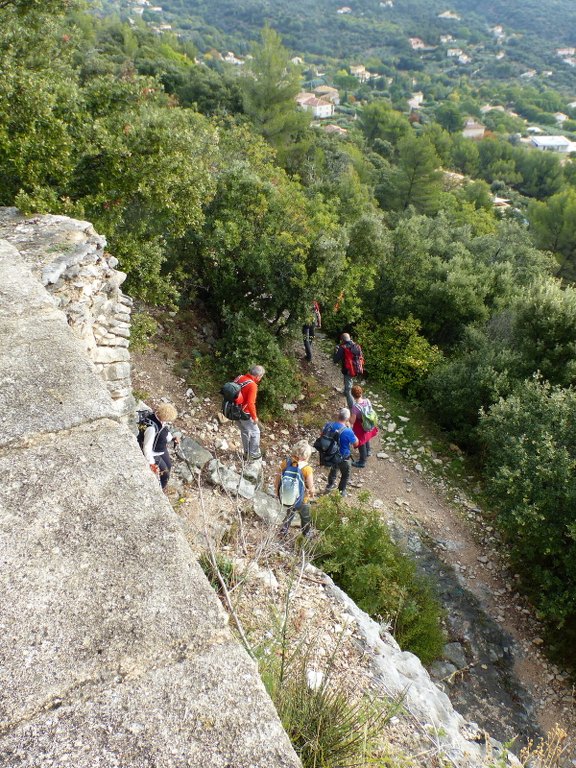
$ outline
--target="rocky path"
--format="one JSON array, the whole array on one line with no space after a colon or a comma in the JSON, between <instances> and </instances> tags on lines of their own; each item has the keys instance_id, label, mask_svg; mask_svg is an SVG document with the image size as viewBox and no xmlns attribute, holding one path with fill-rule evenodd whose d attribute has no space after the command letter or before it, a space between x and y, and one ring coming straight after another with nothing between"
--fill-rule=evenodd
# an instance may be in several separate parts
<instances>
[{"instance_id":1,"label":"rocky path","mask_svg":"<svg viewBox=\"0 0 576 768\"><path fill-rule=\"evenodd\" d=\"M558 723L571 737L576 734L576 702L566 674L544 659L541 632L527 604L515 590L515 577L507 568L496 532L462 493L441 479L444 458L433 455L428 444L410 443L404 436L404 428L410 416L389 418L384 400L373 396L383 427L374 442L375 453L364 470L353 470L350 495L369 490L373 505L381 510L396 538L413 554L423 571L435 579L446 613L446 626L449 637L444 659L432 665L431 674L449 695L456 709L500 741L507 742L517 736L520 743L548 731ZM235 426L220 427L215 416L220 401L216 398L197 402L182 380L172 374L173 352L168 348L158 349L134 358L134 387L150 393L152 401L169 398L178 407L185 429L212 450L234 450ZM304 374L320 383L325 393L315 407L315 420L331 418L344 401L340 391L342 381L339 370L317 344L312 364L302 363ZM303 428L306 402L298 404L293 425L263 424L262 439L267 458L267 480L271 480L276 467L290 444L304 434L313 441L316 427ZM565 752L563 765L576 765L576 748L573 742ZM316 470L317 484L322 489L323 470Z\"/></svg>"},{"instance_id":2,"label":"rocky path","mask_svg":"<svg viewBox=\"0 0 576 768\"><path fill-rule=\"evenodd\" d=\"M514 574L509 571L501 552L501 542L493 527L484 521L480 510L466 500L463 494L438 478L442 459L433 455L425 443L413 444L403 438L403 422L387 416L385 403L375 396L373 400L383 418L381 432L374 442L374 455L364 470L353 470L353 483L360 489L369 491L398 538L417 560L422 570L436 580L445 610L450 642L443 660L434 664L429 671L449 695L456 709L504 743L517 736L522 742L559 725L569 734L576 736L576 699L567 675L546 660L543 654L541 631L528 605L516 591ZM312 364L315 376L333 385L336 406L343 402L336 391L342 383L338 368L321 351L317 350ZM566 764L576 764L575 744L566 754Z\"/></svg>"}]
</instances>

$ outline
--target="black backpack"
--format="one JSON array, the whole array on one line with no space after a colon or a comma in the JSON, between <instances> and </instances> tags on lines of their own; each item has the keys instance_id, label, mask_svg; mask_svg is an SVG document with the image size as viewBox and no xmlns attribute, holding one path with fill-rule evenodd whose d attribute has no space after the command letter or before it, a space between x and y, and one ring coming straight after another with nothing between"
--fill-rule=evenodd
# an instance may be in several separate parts
<instances>
[{"instance_id":1,"label":"black backpack","mask_svg":"<svg viewBox=\"0 0 576 768\"><path fill-rule=\"evenodd\" d=\"M321 436L317 439L313 445L319 453L320 465L330 467L338 465L343 459L340 450L340 436L346 427L344 426L339 429L326 425L322 431Z\"/></svg>"},{"instance_id":2,"label":"black backpack","mask_svg":"<svg viewBox=\"0 0 576 768\"><path fill-rule=\"evenodd\" d=\"M246 381L239 383L235 381L224 383L220 391L223 397L221 412L230 420L248 420L251 416L243 410L242 405L236 402L241 390L250 382Z\"/></svg>"},{"instance_id":3,"label":"black backpack","mask_svg":"<svg viewBox=\"0 0 576 768\"><path fill-rule=\"evenodd\" d=\"M148 427L153 426L157 432L154 440L153 449L155 449L159 434L162 428L162 424L161 423L152 410L145 409L137 411L137 440L140 447L143 451L144 436Z\"/></svg>"}]
</instances>

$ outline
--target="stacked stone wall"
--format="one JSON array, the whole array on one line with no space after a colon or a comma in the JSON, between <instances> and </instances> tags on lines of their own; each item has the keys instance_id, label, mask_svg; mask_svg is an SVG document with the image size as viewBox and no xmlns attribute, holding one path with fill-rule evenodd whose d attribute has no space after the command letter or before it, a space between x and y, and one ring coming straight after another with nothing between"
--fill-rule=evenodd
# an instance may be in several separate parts
<instances>
[{"instance_id":1,"label":"stacked stone wall","mask_svg":"<svg viewBox=\"0 0 576 768\"><path fill-rule=\"evenodd\" d=\"M97 234L90 223L62 216L46 215L26 218L14 208L2 208L0 212L0 237L15 246L27 265L52 297L56 306L63 311L74 334L78 338L105 384L113 402L115 412L128 420L135 409L132 395L129 344L132 299L122 293L121 286L127 276L117 269L118 260L105 251L106 239Z\"/></svg>"}]
</instances>

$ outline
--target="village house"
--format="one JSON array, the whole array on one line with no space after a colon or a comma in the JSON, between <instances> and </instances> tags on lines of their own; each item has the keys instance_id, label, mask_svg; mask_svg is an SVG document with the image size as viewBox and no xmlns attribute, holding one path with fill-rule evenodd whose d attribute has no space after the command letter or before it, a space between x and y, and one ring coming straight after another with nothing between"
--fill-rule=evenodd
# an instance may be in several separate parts
<instances>
[{"instance_id":1,"label":"village house","mask_svg":"<svg viewBox=\"0 0 576 768\"><path fill-rule=\"evenodd\" d=\"M370 78L370 73L366 69L365 65L351 65L349 69L350 69L350 74L355 77L361 82L367 82Z\"/></svg>"},{"instance_id":2,"label":"village house","mask_svg":"<svg viewBox=\"0 0 576 768\"><path fill-rule=\"evenodd\" d=\"M413 92L411 97L408 101L408 105L410 109L415 110L419 108L423 104L424 100L424 94L421 92Z\"/></svg>"},{"instance_id":3,"label":"village house","mask_svg":"<svg viewBox=\"0 0 576 768\"><path fill-rule=\"evenodd\" d=\"M570 151L573 143L569 139L564 136L551 136L548 135L544 136L532 136L531 143L534 147L542 151L548 151L564 153Z\"/></svg>"},{"instance_id":4,"label":"village house","mask_svg":"<svg viewBox=\"0 0 576 768\"><path fill-rule=\"evenodd\" d=\"M565 48L557 49L556 52L557 56L562 57L560 58L570 57L576 55L576 48L572 47L569 47Z\"/></svg>"},{"instance_id":5,"label":"village house","mask_svg":"<svg viewBox=\"0 0 576 768\"><path fill-rule=\"evenodd\" d=\"M337 14L343 15L341 14L348 14L352 12L352 9L349 7L342 7L336 10Z\"/></svg>"},{"instance_id":6,"label":"village house","mask_svg":"<svg viewBox=\"0 0 576 768\"><path fill-rule=\"evenodd\" d=\"M474 139L478 140L484 137L485 130L485 126L471 118L466 120L464 127L462 131L462 135L466 138Z\"/></svg>"},{"instance_id":7,"label":"village house","mask_svg":"<svg viewBox=\"0 0 576 768\"><path fill-rule=\"evenodd\" d=\"M333 124L322 124L321 129L326 133L336 135L348 135L348 130L337 125Z\"/></svg>"},{"instance_id":8,"label":"village house","mask_svg":"<svg viewBox=\"0 0 576 768\"><path fill-rule=\"evenodd\" d=\"M302 92L296 97L296 101L299 106L306 111L311 112L313 117L316 119L325 119L333 116L334 112L334 105L329 101L317 98L313 93Z\"/></svg>"},{"instance_id":9,"label":"village house","mask_svg":"<svg viewBox=\"0 0 576 768\"><path fill-rule=\"evenodd\" d=\"M329 101L336 106L340 104L340 98L338 89L324 84L323 84L313 89L314 95L321 99Z\"/></svg>"},{"instance_id":10,"label":"village house","mask_svg":"<svg viewBox=\"0 0 576 768\"><path fill-rule=\"evenodd\" d=\"M445 19L457 20L457 21L461 20L461 18L456 12L447 10L439 14L438 13L438 18Z\"/></svg>"},{"instance_id":11,"label":"village house","mask_svg":"<svg viewBox=\"0 0 576 768\"><path fill-rule=\"evenodd\" d=\"M462 56L463 52L461 48L449 48L446 53L448 57L452 58Z\"/></svg>"},{"instance_id":12,"label":"village house","mask_svg":"<svg viewBox=\"0 0 576 768\"><path fill-rule=\"evenodd\" d=\"M558 124L562 124L564 122L569 119L569 116L564 113L561 112L557 112L553 114L555 119Z\"/></svg>"}]
</instances>

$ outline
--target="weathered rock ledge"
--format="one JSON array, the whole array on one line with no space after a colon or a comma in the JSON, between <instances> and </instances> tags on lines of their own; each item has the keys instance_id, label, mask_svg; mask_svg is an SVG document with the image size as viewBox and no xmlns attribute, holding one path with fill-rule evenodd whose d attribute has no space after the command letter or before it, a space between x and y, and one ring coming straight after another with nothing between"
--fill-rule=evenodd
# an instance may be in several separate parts
<instances>
[{"instance_id":1,"label":"weathered rock ledge","mask_svg":"<svg viewBox=\"0 0 576 768\"><path fill-rule=\"evenodd\" d=\"M56 286L77 256L75 240L57 272L47 240L35 240L23 219L9 240L0 240L0 518L0 764L1 768L96 767L148 768L298 766L298 762L252 662L231 635L224 612L189 549L179 521L152 476L123 418L125 407L97 374L92 352L106 345L92 344L90 334L75 337L60 307L67 299L49 294L41 282ZM98 319L99 296L96 289L88 302ZM3 212L1 237L15 211ZM75 307L84 318L81 302ZM60 216L58 225L70 226Z\"/></svg>"}]
</instances>

